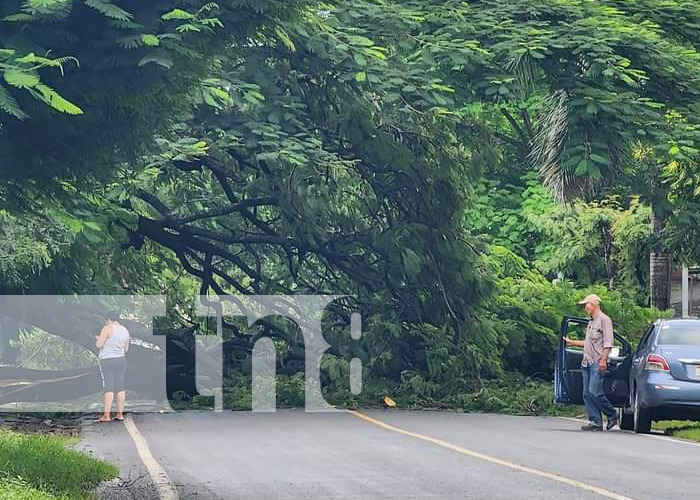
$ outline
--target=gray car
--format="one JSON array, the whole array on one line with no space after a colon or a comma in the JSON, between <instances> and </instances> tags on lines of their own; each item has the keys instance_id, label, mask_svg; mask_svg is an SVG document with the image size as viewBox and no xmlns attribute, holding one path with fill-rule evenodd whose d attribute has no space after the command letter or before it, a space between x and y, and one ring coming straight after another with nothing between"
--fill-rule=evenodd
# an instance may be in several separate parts
<instances>
[{"instance_id":1,"label":"gray car","mask_svg":"<svg viewBox=\"0 0 700 500\"><path fill-rule=\"evenodd\" d=\"M609 359L609 369L605 376L605 391L611 402L621 409L621 428L642 433L650 432L652 421L676 419L681 420L700 420L700 320L693 319L658 320L648 327L637 348L633 351L629 343L615 333L616 345ZM555 400L560 403L571 404L583 404L581 387L582 379L580 364L582 357L581 349L566 346L562 338L588 322L585 318L565 317L560 328L560 340L555 367Z\"/></svg>"}]
</instances>

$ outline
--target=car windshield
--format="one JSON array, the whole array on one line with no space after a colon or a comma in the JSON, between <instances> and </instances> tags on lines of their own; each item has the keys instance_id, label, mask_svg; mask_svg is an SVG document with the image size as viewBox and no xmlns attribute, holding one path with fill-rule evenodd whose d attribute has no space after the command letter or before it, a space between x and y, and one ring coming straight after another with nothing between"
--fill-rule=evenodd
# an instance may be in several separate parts
<instances>
[{"instance_id":1,"label":"car windshield","mask_svg":"<svg viewBox=\"0 0 700 500\"><path fill-rule=\"evenodd\" d=\"M659 345L700 345L700 322L694 323L691 324L679 325L668 324L663 326L659 335L658 342Z\"/></svg>"}]
</instances>

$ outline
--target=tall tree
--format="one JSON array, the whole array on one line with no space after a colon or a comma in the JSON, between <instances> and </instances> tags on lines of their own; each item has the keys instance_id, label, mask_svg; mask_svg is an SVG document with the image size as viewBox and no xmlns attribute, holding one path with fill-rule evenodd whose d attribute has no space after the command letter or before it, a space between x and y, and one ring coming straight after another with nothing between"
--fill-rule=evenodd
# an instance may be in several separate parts
<instances>
[{"instance_id":1,"label":"tall tree","mask_svg":"<svg viewBox=\"0 0 700 500\"><path fill-rule=\"evenodd\" d=\"M462 229L461 216L466 198L465 184L472 175L468 149L457 133L458 119L450 112L452 88L442 84L441 76L425 79L435 60L408 55L415 49L424 50L423 41L407 36L409 47L398 45L399 27L420 32L420 22L404 19L398 5L360 2L329 10L310 7L275 24L270 22L224 38L213 47L206 77L188 89L186 106L150 135L159 146L152 155L141 155L132 162L110 160L112 181L93 195L109 194L108 211L116 233L126 228L131 246L138 248L154 243L171 250L184 269L201 281L200 293L346 293L356 299L334 307L332 315L346 325L350 308L359 308L370 325L364 348L374 374L398 382L406 368L446 379L498 372L498 338L481 319L480 304L491 288L488 276L479 262L479 245ZM439 53L440 60L458 55L465 60L481 57L472 43ZM230 324L227 348L249 348L252 341ZM293 344L273 322L265 324L266 333ZM391 8L384 27L375 25L385 7Z\"/></svg>"}]
</instances>

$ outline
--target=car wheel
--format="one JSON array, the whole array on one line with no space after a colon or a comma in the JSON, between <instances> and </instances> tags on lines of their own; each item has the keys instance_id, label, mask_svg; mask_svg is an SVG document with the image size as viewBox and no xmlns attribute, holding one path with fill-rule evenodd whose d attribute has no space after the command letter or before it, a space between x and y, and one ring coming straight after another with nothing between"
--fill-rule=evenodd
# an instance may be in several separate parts
<instances>
[{"instance_id":1,"label":"car wheel","mask_svg":"<svg viewBox=\"0 0 700 500\"><path fill-rule=\"evenodd\" d=\"M633 409L633 421L634 431L637 433L649 433L651 428L651 415L649 410L641 406L638 390L635 387Z\"/></svg>"},{"instance_id":2,"label":"car wheel","mask_svg":"<svg viewBox=\"0 0 700 500\"><path fill-rule=\"evenodd\" d=\"M629 431L634 430L634 418L633 409L629 407L625 408L621 408L619 411L620 425L619 423L620 429Z\"/></svg>"}]
</instances>

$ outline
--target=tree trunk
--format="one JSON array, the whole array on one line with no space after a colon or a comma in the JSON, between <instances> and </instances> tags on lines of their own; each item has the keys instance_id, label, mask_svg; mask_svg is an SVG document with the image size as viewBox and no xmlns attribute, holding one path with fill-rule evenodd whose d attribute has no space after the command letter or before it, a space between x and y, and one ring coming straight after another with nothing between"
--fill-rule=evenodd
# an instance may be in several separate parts
<instances>
[{"instance_id":1,"label":"tree trunk","mask_svg":"<svg viewBox=\"0 0 700 500\"><path fill-rule=\"evenodd\" d=\"M600 225L601 242L602 244L606 275L608 283L608 290L614 290L615 278L617 271L616 261L614 251L614 236L613 238L611 223L605 222Z\"/></svg>"},{"instance_id":2,"label":"tree trunk","mask_svg":"<svg viewBox=\"0 0 700 500\"><path fill-rule=\"evenodd\" d=\"M15 363L20 353L20 350L10 345L10 340L17 340L19 337L19 330L20 322L12 318L0 314L0 363L11 365Z\"/></svg>"},{"instance_id":3,"label":"tree trunk","mask_svg":"<svg viewBox=\"0 0 700 500\"><path fill-rule=\"evenodd\" d=\"M651 306L663 310L670 308L671 303L670 299L671 277L671 256L663 252L657 252L658 248L652 247L650 254L650 298ZM664 222L652 208L652 215L651 226L652 242L664 226ZM655 242L652 243L657 246Z\"/></svg>"}]
</instances>

